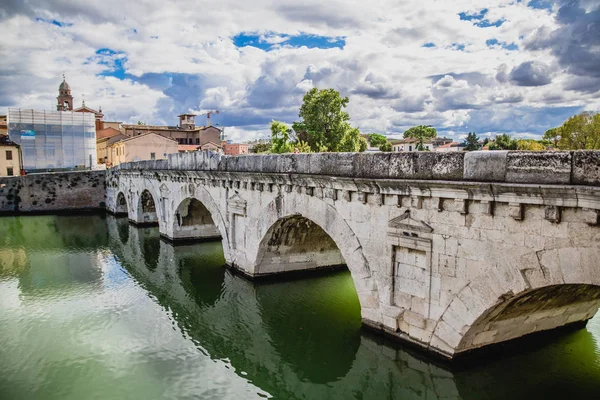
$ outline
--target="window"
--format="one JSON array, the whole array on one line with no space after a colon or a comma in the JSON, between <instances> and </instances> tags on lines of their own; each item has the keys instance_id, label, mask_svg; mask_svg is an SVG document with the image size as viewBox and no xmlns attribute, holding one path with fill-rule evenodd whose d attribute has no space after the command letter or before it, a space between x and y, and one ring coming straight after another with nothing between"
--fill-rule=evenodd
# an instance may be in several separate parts
<instances>
[{"instance_id":1,"label":"window","mask_svg":"<svg viewBox=\"0 0 600 400\"><path fill-rule=\"evenodd\" d=\"M151 160L155 160L155 153L153 152L150 153L150 158Z\"/></svg>"},{"instance_id":2,"label":"window","mask_svg":"<svg viewBox=\"0 0 600 400\"><path fill-rule=\"evenodd\" d=\"M409 146L409 151L412 151L412 145Z\"/></svg>"},{"instance_id":3,"label":"window","mask_svg":"<svg viewBox=\"0 0 600 400\"><path fill-rule=\"evenodd\" d=\"M198 138L196 138L196 145L199 145L200 143L200 139Z\"/></svg>"},{"instance_id":4,"label":"window","mask_svg":"<svg viewBox=\"0 0 600 400\"><path fill-rule=\"evenodd\" d=\"M12 150L6 150L6 160L11 160L13 159L12 154Z\"/></svg>"},{"instance_id":5,"label":"window","mask_svg":"<svg viewBox=\"0 0 600 400\"><path fill-rule=\"evenodd\" d=\"M14 167L7 167L7 176L12 176L14 175L13 168Z\"/></svg>"}]
</instances>

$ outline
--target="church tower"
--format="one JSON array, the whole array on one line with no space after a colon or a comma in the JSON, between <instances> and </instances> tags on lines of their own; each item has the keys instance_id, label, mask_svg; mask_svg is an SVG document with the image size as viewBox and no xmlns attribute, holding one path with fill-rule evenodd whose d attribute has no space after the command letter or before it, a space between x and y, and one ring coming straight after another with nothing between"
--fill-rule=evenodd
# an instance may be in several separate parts
<instances>
[{"instance_id":1,"label":"church tower","mask_svg":"<svg viewBox=\"0 0 600 400\"><path fill-rule=\"evenodd\" d=\"M73 97L71 94L71 90L69 84L66 82L64 74L63 76L63 81L59 87L59 95L57 98L57 111L73 111Z\"/></svg>"}]
</instances>

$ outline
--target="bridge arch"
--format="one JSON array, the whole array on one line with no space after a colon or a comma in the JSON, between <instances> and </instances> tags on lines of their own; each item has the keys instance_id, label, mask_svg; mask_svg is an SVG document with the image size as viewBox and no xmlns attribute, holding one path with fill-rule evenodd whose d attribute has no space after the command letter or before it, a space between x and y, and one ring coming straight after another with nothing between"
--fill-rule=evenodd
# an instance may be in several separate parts
<instances>
[{"instance_id":1,"label":"bridge arch","mask_svg":"<svg viewBox=\"0 0 600 400\"><path fill-rule=\"evenodd\" d=\"M124 191L119 191L116 198L115 208L114 211L115 215L120 216L124 216L128 215L129 207L127 203L127 200L123 192Z\"/></svg>"},{"instance_id":2,"label":"bridge arch","mask_svg":"<svg viewBox=\"0 0 600 400\"><path fill-rule=\"evenodd\" d=\"M154 196L149 189L144 189L140 194L137 203L137 217L134 222L138 224L149 225L155 225L159 224L159 206L157 202L158 197Z\"/></svg>"},{"instance_id":3,"label":"bridge arch","mask_svg":"<svg viewBox=\"0 0 600 400\"><path fill-rule=\"evenodd\" d=\"M224 255L227 262L231 262L230 253L230 247L227 226L219 207L209 192L204 187L198 186L191 192L186 192L174 197L172 204L172 208L167 215L167 226L165 230L160 232L170 240L187 239L221 239Z\"/></svg>"},{"instance_id":4,"label":"bridge arch","mask_svg":"<svg viewBox=\"0 0 600 400\"><path fill-rule=\"evenodd\" d=\"M201 201L194 197L188 197L180 202L175 211L175 216L173 219L173 240L206 239L206 240L215 239L221 239L222 236L213 219L211 213Z\"/></svg>"},{"instance_id":5,"label":"bridge arch","mask_svg":"<svg viewBox=\"0 0 600 400\"><path fill-rule=\"evenodd\" d=\"M254 253L248 258L254 261L253 269L255 277L271 272L266 264L274 261L274 250L278 251L284 246L290 261L296 259L307 268L318 268L322 266L345 264L351 273L361 306L361 311L364 318L368 310L379 309L379 296L376 283L359 239L345 220L334 207L315 197L292 198L288 200L283 196L278 196L261 211L256 237L260 238L257 246L249 246L255 248ZM295 250L289 235L293 234L291 230L300 235L316 234L321 241L320 243L308 242L302 239L297 243L301 246ZM320 261L316 258L304 257L314 243L318 245L316 249L324 256ZM324 258L328 262L321 262Z\"/></svg>"},{"instance_id":6,"label":"bridge arch","mask_svg":"<svg viewBox=\"0 0 600 400\"><path fill-rule=\"evenodd\" d=\"M563 248L546 250L520 257L521 267L519 276L511 272L511 261L505 261L503 266L496 266L504 275L505 279L496 279L493 271L491 276L487 273L475 279L456 293L438 321L432 339L432 344L441 350L455 355L486 346L519 338L532 333L550 330L571 324L584 323L595 315L600 305L600 276L597 272L597 261L600 257L600 248ZM536 265L527 265L527 259L536 259Z\"/></svg>"}]
</instances>

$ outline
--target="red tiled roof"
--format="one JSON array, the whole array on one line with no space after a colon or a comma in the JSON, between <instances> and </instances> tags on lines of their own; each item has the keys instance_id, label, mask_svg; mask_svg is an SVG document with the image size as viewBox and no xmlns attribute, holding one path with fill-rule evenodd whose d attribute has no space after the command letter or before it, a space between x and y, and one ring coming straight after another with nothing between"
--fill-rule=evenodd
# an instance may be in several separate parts
<instances>
[{"instance_id":1,"label":"red tiled roof","mask_svg":"<svg viewBox=\"0 0 600 400\"><path fill-rule=\"evenodd\" d=\"M120 131L111 127L108 127L108 128L96 131L96 139L101 139L103 138L115 136L121 133Z\"/></svg>"}]
</instances>

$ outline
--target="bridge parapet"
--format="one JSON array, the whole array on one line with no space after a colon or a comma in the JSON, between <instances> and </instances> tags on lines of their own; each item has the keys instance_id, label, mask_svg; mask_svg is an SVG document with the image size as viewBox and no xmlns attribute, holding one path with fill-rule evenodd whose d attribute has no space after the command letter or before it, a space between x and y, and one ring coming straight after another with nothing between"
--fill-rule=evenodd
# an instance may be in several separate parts
<instances>
[{"instance_id":1,"label":"bridge parapet","mask_svg":"<svg viewBox=\"0 0 600 400\"><path fill-rule=\"evenodd\" d=\"M114 170L165 170L276 173L376 179L446 180L451 181L500 182L506 183L600 185L600 151L529 152L525 151L482 151L474 152L439 153L425 152L399 153L331 153L226 156L210 152L199 152L172 154L167 160L144 161L120 164Z\"/></svg>"}]
</instances>

